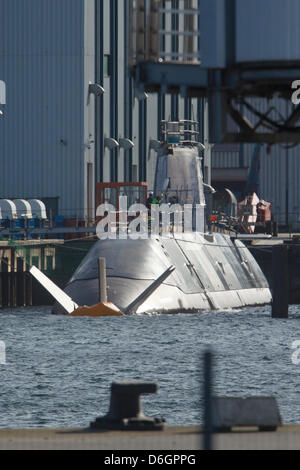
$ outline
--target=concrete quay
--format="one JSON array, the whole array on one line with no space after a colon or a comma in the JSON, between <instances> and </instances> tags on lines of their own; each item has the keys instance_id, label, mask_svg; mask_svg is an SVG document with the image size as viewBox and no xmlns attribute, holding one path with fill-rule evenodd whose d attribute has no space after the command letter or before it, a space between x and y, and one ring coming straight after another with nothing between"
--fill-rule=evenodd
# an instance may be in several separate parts
<instances>
[{"instance_id":1,"label":"concrete quay","mask_svg":"<svg viewBox=\"0 0 300 470\"><path fill-rule=\"evenodd\" d=\"M104 451L111 450L146 450L167 450L172 451L201 450L203 435L200 427L167 427L162 431L144 431L140 432L128 431L107 431L98 432L87 429L60 429L0 430L0 450L100 450ZM219 433L213 435L213 449L218 450L300 450L300 425L287 425L279 428L274 432L259 432L255 429L236 429L229 433Z\"/></svg>"}]
</instances>

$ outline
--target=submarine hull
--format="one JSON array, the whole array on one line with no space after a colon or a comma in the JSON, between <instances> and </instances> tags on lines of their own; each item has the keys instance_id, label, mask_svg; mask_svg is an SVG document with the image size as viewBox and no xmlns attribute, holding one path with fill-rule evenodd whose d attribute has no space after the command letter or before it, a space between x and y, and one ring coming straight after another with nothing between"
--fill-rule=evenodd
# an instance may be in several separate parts
<instances>
[{"instance_id":1,"label":"submarine hull","mask_svg":"<svg viewBox=\"0 0 300 470\"><path fill-rule=\"evenodd\" d=\"M65 292L79 305L92 306L99 302L99 283L98 258L106 258L107 292L108 301L113 303L123 311L171 265L175 266L175 270L163 283L138 309L136 313L189 313L193 312L237 308L249 306L270 304L271 294L268 283L261 269L247 248L238 239L232 240L228 234L203 234L194 232L188 233L173 234L171 238L160 238L133 240L129 239L98 240L84 259L65 288ZM53 308L53 314L61 314L65 313L59 305L55 304Z\"/></svg>"}]
</instances>

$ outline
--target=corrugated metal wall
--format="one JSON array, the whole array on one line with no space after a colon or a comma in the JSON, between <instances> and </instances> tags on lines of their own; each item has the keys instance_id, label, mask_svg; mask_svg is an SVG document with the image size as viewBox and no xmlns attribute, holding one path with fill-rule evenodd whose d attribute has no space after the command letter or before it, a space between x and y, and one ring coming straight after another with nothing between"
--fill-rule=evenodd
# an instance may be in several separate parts
<instances>
[{"instance_id":1,"label":"corrugated metal wall","mask_svg":"<svg viewBox=\"0 0 300 470\"><path fill-rule=\"evenodd\" d=\"M300 36L299 25L300 5L299 0L237 0L236 5L236 45L237 43L236 58L237 62L262 61L282 60L286 61L295 60L299 61L300 57Z\"/></svg>"},{"instance_id":2,"label":"corrugated metal wall","mask_svg":"<svg viewBox=\"0 0 300 470\"><path fill-rule=\"evenodd\" d=\"M83 194L84 174L82 151L84 142L83 109L86 96L84 86L84 41L83 4L81 0L0 0L0 65L1 77L7 83L7 98L6 113L0 127L0 146L1 160L0 183L0 197L7 198L19 197L28 198L50 198L59 197L61 202L60 211L71 215L84 206Z\"/></svg>"},{"instance_id":3,"label":"corrugated metal wall","mask_svg":"<svg viewBox=\"0 0 300 470\"><path fill-rule=\"evenodd\" d=\"M91 217L94 210L95 181L149 180L149 188L153 188L156 159L156 152L149 150L149 141L158 139L159 123L161 119L183 119L197 116L197 100L187 100L174 96L145 95L134 89L127 62L127 55L129 44L129 10L130 0L6 0L0 0L0 63L1 79L6 80L8 92L5 119L1 120L0 133L1 170L0 175L0 198L22 198L59 199L58 213L68 217ZM132 151L120 147L110 151L104 144L105 138L130 139L134 144ZM106 92L100 98L88 94L89 82L102 85Z\"/></svg>"}]
</instances>

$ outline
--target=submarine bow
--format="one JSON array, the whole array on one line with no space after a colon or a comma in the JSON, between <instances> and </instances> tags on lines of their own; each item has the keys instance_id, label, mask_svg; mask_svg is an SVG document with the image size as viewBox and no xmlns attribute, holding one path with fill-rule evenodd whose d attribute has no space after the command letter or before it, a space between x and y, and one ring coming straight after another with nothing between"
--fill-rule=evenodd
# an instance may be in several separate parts
<instances>
[{"instance_id":1,"label":"submarine bow","mask_svg":"<svg viewBox=\"0 0 300 470\"><path fill-rule=\"evenodd\" d=\"M113 303L122 311L172 264L176 269L168 278L139 308L137 312L182 313L233 308L255 305L263 305L271 302L271 294L267 280L253 256L241 241L231 239L228 235L217 233L208 235L197 233L181 233L167 239L158 238L145 240L98 240L75 272L64 291L79 305L92 306L99 302L99 283L98 258L106 258L107 291L108 301ZM57 303L53 309L53 313L64 313Z\"/></svg>"}]
</instances>

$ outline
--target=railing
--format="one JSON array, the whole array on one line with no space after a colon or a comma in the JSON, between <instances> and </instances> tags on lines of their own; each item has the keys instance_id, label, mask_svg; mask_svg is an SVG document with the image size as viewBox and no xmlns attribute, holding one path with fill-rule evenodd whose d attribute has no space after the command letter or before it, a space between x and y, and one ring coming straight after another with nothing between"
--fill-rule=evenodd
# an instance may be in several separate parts
<instances>
[{"instance_id":1,"label":"railing","mask_svg":"<svg viewBox=\"0 0 300 470\"><path fill-rule=\"evenodd\" d=\"M152 62L183 63L187 64L194 63L200 63L200 48L199 17L200 11L198 7L198 0L132 0L131 9L131 65L135 65L139 62L149 61Z\"/></svg>"},{"instance_id":2,"label":"railing","mask_svg":"<svg viewBox=\"0 0 300 470\"><path fill-rule=\"evenodd\" d=\"M166 121L162 121L160 126L161 136L161 141L170 144L193 145L201 145L198 140L199 134L199 125L198 121L188 120L181 120L176 122Z\"/></svg>"}]
</instances>

